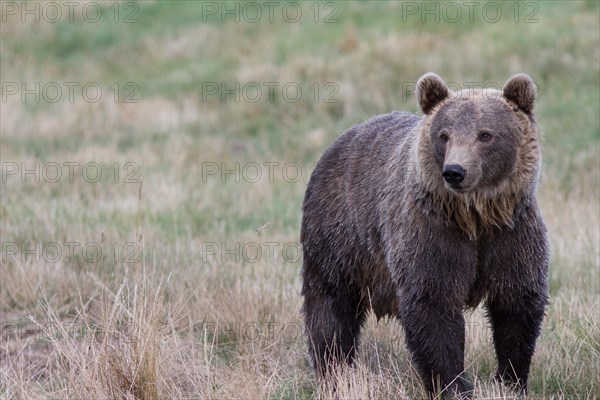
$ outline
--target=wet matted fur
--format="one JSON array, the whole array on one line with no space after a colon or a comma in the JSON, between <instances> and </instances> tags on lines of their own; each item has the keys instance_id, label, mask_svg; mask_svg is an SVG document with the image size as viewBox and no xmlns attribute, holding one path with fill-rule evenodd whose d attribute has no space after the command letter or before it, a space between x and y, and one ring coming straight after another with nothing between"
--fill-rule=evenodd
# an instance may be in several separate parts
<instances>
[{"instance_id":1,"label":"wet matted fur","mask_svg":"<svg viewBox=\"0 0 600 400\"><path fill-rule=\"evenodd\" d=\"M536 189L541 164L540 133L533 113L536 89L532 80L522 73L511 77L502 90L478 90L451 92L437 75L428 73L417 82L418 101L424 117L402 112L378 116L350 129L326 150L311 177L304 200L301 237L304 259L302 270L305 320L311 357L319 374L325 378L340 362L352 363L362 325L369 309L379 318L386 315L398 317L403 325L412 359L428 391L433 395L440 392L468 397L473 385L464 378L465 323L462 311L484 301L492 328L498 363L497 378L526 391L530 363L548 302L548 267L549 249L546 230L536 200ZM441 174L449 164L461 166L464 176L460 184L449 184Z\"/></svg>"}]
</instances>

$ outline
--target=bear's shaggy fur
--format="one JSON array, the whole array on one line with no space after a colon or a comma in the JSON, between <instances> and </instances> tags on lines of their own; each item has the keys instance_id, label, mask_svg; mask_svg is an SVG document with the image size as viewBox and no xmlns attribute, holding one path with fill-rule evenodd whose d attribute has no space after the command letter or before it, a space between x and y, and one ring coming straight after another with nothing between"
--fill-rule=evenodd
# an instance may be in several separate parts
<instances>
[{"instance_id":1,"label":"bear's shaggy fur","mask_svg":"<svg viewBox=\"0 0 600 400\"><path fill-rule=\"evenodd\" d=\"M548 302L547 280L549 249L546 230L536 200L536 189L541 163L540 136L533 112L536 88L528 75L518 74L509 79L502 90L450 91L437 75L428 73L417 82L417 98L424 117L402 112L378 116L350 129L326 150L311 177L304 200L301 236L304 259L302 271L305 321L312 360L318 372L325 378L340 362L352 363L367 311L372 310L377 317L394 316L400 319L415 366L429 392L468 396L473 386L464 376L465 323L462 311L484 301L492 329L498 364L497 378L526 392L530 363Z\"/></svg>"}]
</instances>

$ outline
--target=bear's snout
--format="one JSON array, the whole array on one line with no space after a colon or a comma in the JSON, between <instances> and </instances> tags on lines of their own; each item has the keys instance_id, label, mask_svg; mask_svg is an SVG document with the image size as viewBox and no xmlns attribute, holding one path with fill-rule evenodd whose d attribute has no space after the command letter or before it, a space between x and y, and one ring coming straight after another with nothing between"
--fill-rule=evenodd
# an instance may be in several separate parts
<instances>
[{"instance_id":1,"label":"bear's snout","mask_svg":"<svg viewBox=\"0 0 600 400\"><path fill-rule=\"evenodd\" d=\"M456 185L461 183L465 177L465 171L461 165L457 164L446 164L443 169L442 174L443 177L446 182L452 185Z\"/></svg>"}]
</instances>

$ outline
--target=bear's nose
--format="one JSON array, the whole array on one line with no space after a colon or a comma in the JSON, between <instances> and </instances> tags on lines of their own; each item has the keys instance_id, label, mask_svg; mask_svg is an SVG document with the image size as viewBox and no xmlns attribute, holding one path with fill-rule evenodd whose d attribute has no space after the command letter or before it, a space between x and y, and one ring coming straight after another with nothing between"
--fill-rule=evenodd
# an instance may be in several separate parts
<instances>
[{"instance_id":1,"label":"bear's nose","mask_svg":"<svg viewBox=\"0 0 600 400\"><path fill-rule=\"evenodd\" d=\"M461 165L457 164L449 164L444 166L442 173L442 175L445 181L451 184L457 184L463 181L465 176L465 172Z\"/></svg>"}]
</instances>

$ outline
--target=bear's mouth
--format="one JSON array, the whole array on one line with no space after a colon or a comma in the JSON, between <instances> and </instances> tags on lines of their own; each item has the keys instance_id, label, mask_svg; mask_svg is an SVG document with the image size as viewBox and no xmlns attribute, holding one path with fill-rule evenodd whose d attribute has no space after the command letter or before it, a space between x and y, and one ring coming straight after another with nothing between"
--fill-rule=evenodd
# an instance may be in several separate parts
<instances>
[{"instance_id":1,"label":"bear's mouth","mask_svg":"<svg viewBox=\"0 0 600 400\"><path fill-rule=\"evenodd\" d=\"M469 191L473 188L471 187L465 187L463 186L459 183L451 183L445 182L445 184L446 188L458 193L464 193Z\"/></svg>"}]
</instances>

